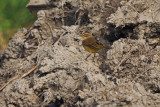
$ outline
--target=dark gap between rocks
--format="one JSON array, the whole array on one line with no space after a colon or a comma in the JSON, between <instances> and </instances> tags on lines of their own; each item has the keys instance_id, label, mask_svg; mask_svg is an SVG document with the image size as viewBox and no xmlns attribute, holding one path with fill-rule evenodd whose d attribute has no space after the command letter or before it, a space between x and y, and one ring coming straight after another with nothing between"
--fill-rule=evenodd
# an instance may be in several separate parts
<instances>
[{"instance_id":1,"label":"dark gap between rocks","mask_svg":"<svg viewBox=\"0 0 160 107\"><path fill-rule=\"evenodd\" d=\"M57 98L55 102L51 101L46 107L60 107L64 102L62 98L60 100L58 99Z\"/></svg>"},{"instance_id":2,"label":"dark gap between rocks","mask_svg":"<svg viewBox=\"0 0 160 107\"><path fill-rule=\"evenodd\" d=\"M10 107L11 105L15 107L19 107L21 106L15 103L9 103ZM8 105L7 107L9 107Z\"/></svg>"},{"instance_id":3,"label":"dark gap between rocks","mask_svg":"<svg viewBox=\"0 0 160 107\"><path fill-rule=\"evenodd\" d=\"M133 24L129 24L124 27L117 27L116 29L116 26L111 24L109 24L107 29L105 28L101 29L101 36L105 41L106 39L106 43L104 44L112 45L113 43L114 42L122 38L138 39L138 36L135 36L134 33L134 28L138 25ZM114 71L110 69L110 66L106 64L105 63L103 60L101 65L100 66L100 70L101 68L102 72L106 72L107 75L111 75ZM101 59L105 60L106 56L105 57L106 53L103 53L104 58ZM107 49L105 45L106 50L106 51L110 49L108 47Z\"/></svg>"},{"instance_id":4,"label":"dark gap between rocks","mask_svg":"<svg viewBox=\"0 0 160 107\"><path fill-rule=\"evenodd\" d=\"M160 94L160 88L159 88L155 90L154 89L153 93L157 93Z\"/></svg>"},{"instance_id":5,"label":"dark gap between rocks","mask_svg":"<svg viewBox=\"0 0 160 107\"><path fill-rule=\"evenodd\" d=\"M117 29L115 25L109 25L108 29L103 29L102 32L104 39L109 41L111 44L115 41L116 41L122 38L139 39L138 38L136 35L135 36L133 31L134 29L137 25L132 24L128 24L130 25L126 25L125 27L117 27Z\"/></svg>"}]
</instances>

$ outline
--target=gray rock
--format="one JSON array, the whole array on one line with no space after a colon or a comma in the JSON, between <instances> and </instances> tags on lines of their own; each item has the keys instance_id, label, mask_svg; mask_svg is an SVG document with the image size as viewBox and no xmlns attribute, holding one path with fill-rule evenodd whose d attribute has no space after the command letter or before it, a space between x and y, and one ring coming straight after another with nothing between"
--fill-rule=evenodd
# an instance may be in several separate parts
<instances>
[{"instance_id":1,"label":"gray rock","mask_svg":"<svg viewBox=\"0 0 160 107\"><path fill-rule=\"evenodd\" d=\"M13 36L4 52L0 54L0 87L4 86L9 80L25 73L32 69L35 65L39 65L33 72L22 78L16 79L8 84L5 88L0 91L0 107L6 107L23 106L27 107L31 106L38 107L46 107L86 106L100 107L127 106L136 107L138 106L147 107L151 106L160 107L160 79L159 81L160 75L160 57L159 34L160 29L159 20L156 14L159 11L158 6L159 4L154 0L141 1L137 0L129 0L128 2L125 0L93 0L93 2L89 2L84 0L65 0L37 1L31 0L28 6L41 6L44 8L38 8L37 19L30 29L21 29ZM92 34L104 48L95 54L95 57L93 54L86 60L87 55L91 55L83 48L81 34L86 31Z\"/></svg>"}]
</instances>

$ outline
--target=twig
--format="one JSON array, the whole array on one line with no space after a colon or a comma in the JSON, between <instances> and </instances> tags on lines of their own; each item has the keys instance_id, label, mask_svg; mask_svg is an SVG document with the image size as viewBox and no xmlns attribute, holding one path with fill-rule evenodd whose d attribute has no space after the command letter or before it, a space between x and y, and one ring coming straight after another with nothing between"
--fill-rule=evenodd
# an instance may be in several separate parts
<instances>
[{"instance_id":1,"label":"twig","mask_svg":"<svg viewBox=\"0 0 160 107\"><path fill-rule=\"evenodd\" d=\"M110 5L104 5L106 6L113 9L117 9L116 8Z\"/></svg>"},{"instance_id":2,"label":"twig","mask_svg":"<svg viewBox=\"0 0 160 107\"><path fill-rule=\"evenodd\" d=\"M53 30L50 24L49 23L45 23L49 26L50 31L52 35L53 40L53 44L54 44L60 39L60 35L58 38L57 37L55 41L54 38L55 38L54 35Z\"/></svg>"},{"instance_id":3,"label":"twig","mask_svg":"<svg viewBox=\"0 0 160 107\"><path fill-rule=\"evenodd\" d=\"M123 62L128 59L131 53L131 49L124 57L120 62L114 69L115 72L117 72L117 71Z\"/></svg>"},{"instance_id":4,"label":"twig","mask_svg":"<svg viewBox=\"0 0 160 107\"><path fill-rule=\"evenodd\" d=\"M34 66L31 70L26 73L24 73L24 74L11 79L3 86L0 88L0 91L2 91L8 84L17 79L22 78L28 75L32 72L38 67L36 66L38 65Z\"/></svg>"},{"instance_id":5,"label":"twig","mask_svg":"<svg viewBox=\"0 0 160 107\"><path fill-rule=\"evenodd\" d=\"M139 16L139 13L134 7L129 4L127 5L130 6Z\"/></svg>"},{"instance_id":6,"label":"twig","mask_svg":"<svg viewBox=\"0 0 160 107\"><path fill-rule=\"evenodd\" d=\"M53 34L53 30L50 24L49 23L45 23L49 26L50 30L51 33L53 38L54 32Z\"/></svg>"},{"instance_id":7,"label":"twig","mask_svg":"<svg viewBox=\"0 0 160 107\"><path fill-rule=\"evenodd\" d=\"M66 0L63 2L63 0L62 1L62 12L63 10L62 19L62 23L64 26L64 5L63 7L64 3L65 1L66 3Z\"/></svg>"}]
</instances>

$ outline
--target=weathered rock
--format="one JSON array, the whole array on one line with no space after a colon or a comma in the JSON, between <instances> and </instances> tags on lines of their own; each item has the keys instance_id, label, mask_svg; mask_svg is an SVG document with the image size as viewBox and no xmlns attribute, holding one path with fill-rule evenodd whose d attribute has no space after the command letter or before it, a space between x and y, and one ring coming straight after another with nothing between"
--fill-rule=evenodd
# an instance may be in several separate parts
<instances>
[{"instance_id":1,"label":"weathered rock","mask_svg":"<svg viewBox=\"0 0 160 107\"><path fill-rule=\"evenodd\" d=\"M0 87L1 87L12 78L27 72L36 65L39 65L33 72L26 76L15 80L9 83L4 89L0 91L0 107L17 106L39 106L43 107L76 106L97 106L101 107L108 106L152 106L159 107L160 97L160 61L159 30L160 26L158 17L155 16L159 11L157 2L149 0L145 1L133 0L125 1L127 0L92 0L89 2L85 0L52 0L48 1L46 0L32 3L30 1L30 7L43 6L46 8L38 8L37 19L34 24L30 29L20 29L10 41L6 50L0 54ZM80 35L83 31L87 31L93 35L105 48L101 50L94 56L93 53L86 62L85 58L90 54L82 47L82 39Z\"/></svg>"}]
</instances>

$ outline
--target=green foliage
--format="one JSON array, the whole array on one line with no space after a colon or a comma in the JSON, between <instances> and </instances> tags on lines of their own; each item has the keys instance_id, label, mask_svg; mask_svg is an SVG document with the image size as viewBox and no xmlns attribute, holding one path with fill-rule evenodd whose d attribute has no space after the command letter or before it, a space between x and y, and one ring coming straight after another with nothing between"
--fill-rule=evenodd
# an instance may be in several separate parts
<instances>
[{"instance_id":1,"label":"green foliage","mask_svg":"<svg viewBox=\"0 0 160 107\"><path fill-rule=\"evenodd\" d=\"M30 1L28 0L0 0L0 30L3 34L3 37L6 39L8 39L5 41L9 41L8 40L9 37L14 35L14 34L17 30L18 28L27 26L32 24L34 21L36 17L36 15L31 14L26 7L26 4Z\"/></svg>"}]
</instances>

